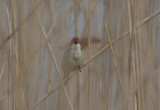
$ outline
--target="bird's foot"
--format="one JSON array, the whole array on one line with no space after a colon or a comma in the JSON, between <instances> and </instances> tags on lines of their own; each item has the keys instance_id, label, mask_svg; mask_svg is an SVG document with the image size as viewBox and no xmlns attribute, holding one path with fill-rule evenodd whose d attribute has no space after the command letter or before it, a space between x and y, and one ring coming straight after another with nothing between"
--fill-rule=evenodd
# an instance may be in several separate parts
<instances>
[{"instance_id":1,"label":"bird's foot","mask_svg":"<svg viewBox=\"0 0 160 110\"><path fill-rule=\"evenodd\" d=\"M81 72L82 66L80 66L78 67L80 72Z\"/></svg>"}]
</instances>

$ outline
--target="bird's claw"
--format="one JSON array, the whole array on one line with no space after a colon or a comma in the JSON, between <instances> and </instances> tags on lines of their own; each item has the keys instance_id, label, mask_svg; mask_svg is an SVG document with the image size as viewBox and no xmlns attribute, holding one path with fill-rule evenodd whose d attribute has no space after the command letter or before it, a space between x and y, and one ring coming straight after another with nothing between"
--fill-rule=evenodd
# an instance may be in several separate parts
<instances>
[{"instance_id":1,"label":"bird's claw","mask_svg":"<svg viewBox=\"0 0 160 110\"><path fill-rule=\"evenodd\" d=\"M80 72L81 72L82 66L80 66L78 67Z\"/></svg>"}]
</instances>

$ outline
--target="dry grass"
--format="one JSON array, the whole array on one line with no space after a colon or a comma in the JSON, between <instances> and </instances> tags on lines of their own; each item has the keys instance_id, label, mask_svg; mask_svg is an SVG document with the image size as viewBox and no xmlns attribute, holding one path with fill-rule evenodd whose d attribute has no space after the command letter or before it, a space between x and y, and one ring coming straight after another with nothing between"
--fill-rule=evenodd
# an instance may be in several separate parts
<instances>
[{"instance_id":1,"label":"dry grass","mask_svg":"<svg viewBox=\"0 0 160 110\"><path fill-rule=\"evenodd\" d=\"M159 17L160 11L160 0L139 0L100 0L56 0L0 0L0 34L1 32L0 42L0 110L159 110L160 106L159 97L160 99L159 68L159 49L160 35L159 31L160 27ZM82 66L82 73L78 69L69 75L69 82L66 87L62 84L67 80L62 78L63 74L61 67L61 61L63 53L68 43L73 36L77 36L81 37L86 36L88 40L88 47L85 51L86 55L86 60ZM94 44L90 41L93 35L103 40L100 44Z\"/></svg>"}]
</instances>

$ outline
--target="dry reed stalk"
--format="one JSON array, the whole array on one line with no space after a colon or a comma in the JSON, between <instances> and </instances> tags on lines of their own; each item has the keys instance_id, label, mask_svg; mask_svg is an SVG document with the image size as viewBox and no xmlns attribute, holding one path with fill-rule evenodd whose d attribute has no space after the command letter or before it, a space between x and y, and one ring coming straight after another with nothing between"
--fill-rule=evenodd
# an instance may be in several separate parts
<instances>
[{"instance_id":1,"label":"dry reed stalk","mask_svg":"<svg viewBox=\"0 0 160 110\"><path fill-rule=\"evenodd\" d=\"M1 70L0 75L0 81L4 72L5 72L6 64L4 64Z\"/></svg>"},{"instance_id":2,"label":"dry reed stalk","mask_svg":"<svg viewBox=\"0 0 160 110\"><path fill-rule=\"evenodd\" d=\"M10 110L11 106L10 108L10 76L8 71L8 110ZM9 35L11 32L11 18L10 18L8 9L6 4L5 5L6 11L7 13L8 21L9 31ZM10 40L9 45L10 54L9 52L10 56L12 52L11 50L12 46L12 42ZM12 67L8 68L11 69L11 68ZM0 79L1 79L1 78L0 77Z\"/></svg>"},{"instance_id":3,"label":"dry reed stalk","mask_svg":"<svg viewBox=\"0 0 160 110\"><path fill-rule=\"evenodd\" d=\"M134 22L135 24L135 8L134 4L135 2L131 0L128 0L127 3L128 10L129 26L129 39L130 37L129 41L130 45L129 43L129 54L128 58L129 62L128 61L129 65L128 75L129 74L128 80L129 84L127 85L129 89L128 92L128 94L130 94L132 90L132 89L135 85L136 80L135 73L136 75L135 70L135 62L134 58L135 60L134 51L134 40L135 34L134 36L135 30L134 26L135 28ZM129 95L129 99L127 100L131 99L130 100L129 102L125 104L125 106L127 109L136 110L137 110L137 100L136 93L132 95Z\"/></svg>"}]
</instances>

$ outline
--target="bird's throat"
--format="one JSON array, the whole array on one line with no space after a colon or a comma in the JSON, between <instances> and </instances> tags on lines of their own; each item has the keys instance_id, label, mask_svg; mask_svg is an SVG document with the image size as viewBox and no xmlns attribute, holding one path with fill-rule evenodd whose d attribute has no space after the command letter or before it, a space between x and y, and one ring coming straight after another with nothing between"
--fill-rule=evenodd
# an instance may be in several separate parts
<instances>
[{"instance_id":1,"label":"bird's throat","mask_svg":"<svg viewBox=\"0 0 160 110\"><path fill-rule=\"evenodd\" d=\"M78 43L77 45L72 45L71 51L71 55L76 59L79 59L77 58L81 57L82 52L81 51L81 47Z\"/></svg>"}]
</instances>

